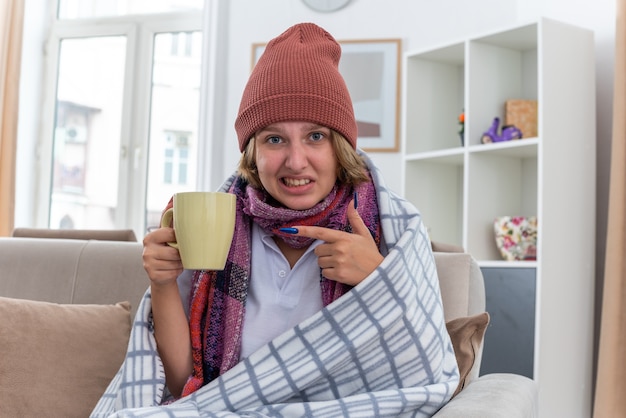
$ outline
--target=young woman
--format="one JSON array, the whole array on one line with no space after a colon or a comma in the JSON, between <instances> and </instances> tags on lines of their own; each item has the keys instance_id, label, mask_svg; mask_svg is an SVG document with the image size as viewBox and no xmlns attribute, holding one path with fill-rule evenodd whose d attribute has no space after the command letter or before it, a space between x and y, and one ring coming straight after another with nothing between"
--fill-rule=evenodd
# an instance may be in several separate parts
<instances>
[{"instance_id":1,"label":"young woman","mask_svg":"<svg viewBox=\"0 0 626 418\"><path fill-rule=\"evenodd\" d=\"M102 417L118 409L131 417L135 407L141 416L164 413L199 416L275 415L340 416L378 411L375 415L432 415L451 397L459 378L454 354L446 329L429 240L416 208L386 189L374 165L357 147L357 127L348 90L338 70L341 49L331 35L314 24L297 24L270 42L253 71L244 92L235 126L242 155L238 171L221 188L237 196L236 228L226 267L223 271L184 271L177 250L165 244L176 239L173 228L161 228L145 236L143 260L152 283L140 309L127 359L93 414Z\"/></svg>"}]
</instances>

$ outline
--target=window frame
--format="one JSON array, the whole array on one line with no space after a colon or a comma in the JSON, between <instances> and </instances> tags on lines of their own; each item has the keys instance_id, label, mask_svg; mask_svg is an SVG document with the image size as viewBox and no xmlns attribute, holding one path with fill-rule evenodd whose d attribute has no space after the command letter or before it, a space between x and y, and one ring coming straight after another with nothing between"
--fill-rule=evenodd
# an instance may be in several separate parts
<instances>
[{"instance_id":1,"label":"window frame","mask_svg":"<svg viewBox=\"0 0 626 418\"><path fill-rule=\"evenodd\" d=\"M145 15L135 15L77 19L54 19L45 48L43 95L41 111L41 130L39 136L39 173L35 176L37 200L35 219L37 225L48 227L49 222L51 195L53 143L60 44L65 39L107 36L125 36L127 40L121 125L117 207L114 222L116 228L132 228L138 236L144 236L146 227L146 203L148 163L147 159L149 143L153 53L155 35L162 33L203 31L203 11L194 11ZM199 120L202 110L198 108ZM200 155L189 157L200 159Z\"/></svg>"}]
</instances>

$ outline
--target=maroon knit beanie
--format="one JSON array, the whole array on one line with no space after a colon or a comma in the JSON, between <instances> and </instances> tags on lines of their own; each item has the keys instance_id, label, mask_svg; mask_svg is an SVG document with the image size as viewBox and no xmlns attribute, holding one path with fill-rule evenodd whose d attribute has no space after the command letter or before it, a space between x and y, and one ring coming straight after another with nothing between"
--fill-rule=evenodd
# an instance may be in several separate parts
<instances>
[{"instance_id":1,"label":"maroon knit beanie","mask_svg":"<svg viewBox=\"0 0 626 418\"><path fill-rule=\"evenodd\" d=\"M235 125L241 152L245 148L250 138L259 130L273 123L288 121L306 121L316 123L340 132L356 149L357 127L350 96L344 80L338 70L341 47L329 33L313 23L302 23L291 27L268 43L252 72L244 91Z\"/></svg>"}]
</instances>

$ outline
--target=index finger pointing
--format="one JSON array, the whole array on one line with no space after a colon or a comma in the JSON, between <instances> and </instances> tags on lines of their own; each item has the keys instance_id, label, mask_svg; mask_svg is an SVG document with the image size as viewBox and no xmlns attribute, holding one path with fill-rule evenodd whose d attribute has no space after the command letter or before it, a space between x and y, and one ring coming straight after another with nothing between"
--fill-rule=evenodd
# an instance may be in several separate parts
<instances>
[{"instance_id":1,"label":"index finger pointing","mask_svg":"<svg viewBox=\"0 0 626 418\"><path fill-rule=\"evenodd\" d=\"M332 242L337 240L341 237L342 231L339 231L323 227L313 226L297 226L290 228L281 228L280 230L281 232L299 236L303 236L307 237L321 240L327 242Z\"/></svg>"}]
</instances>

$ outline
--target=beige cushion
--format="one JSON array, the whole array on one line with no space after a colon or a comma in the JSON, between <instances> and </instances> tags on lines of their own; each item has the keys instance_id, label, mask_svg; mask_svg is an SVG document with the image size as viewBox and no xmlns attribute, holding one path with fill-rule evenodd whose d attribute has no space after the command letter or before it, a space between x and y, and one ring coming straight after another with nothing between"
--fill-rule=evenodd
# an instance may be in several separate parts
<instances>
[{"instance_id":1,"label":"beige cushion","mask_svg":"<svg viewBox=\"0 0 626 418\"><path fill-rule=\"evenodd\" d=\"M460 381L452 397L457 395L469 382L471 378L470 373L475 363L476 359L480 357L484 334L489 322L490 317L487 311L473 316L454 319L446 323L446 326L452 342L460 373Z\"/></svg>"},{"instance_id":2,"label":"beige cushion","mask_svg":"<svg viewBox=\"0 0 626 418\"><path fill-rule=\"evenodd\" d=\"M130 331L130 306L127 301L113 305L66 305L0 297L0 392L2 396L1 414L8 417L31 416L87 417L103 393L124 359Z\"/></svg>"}]
</instances>

